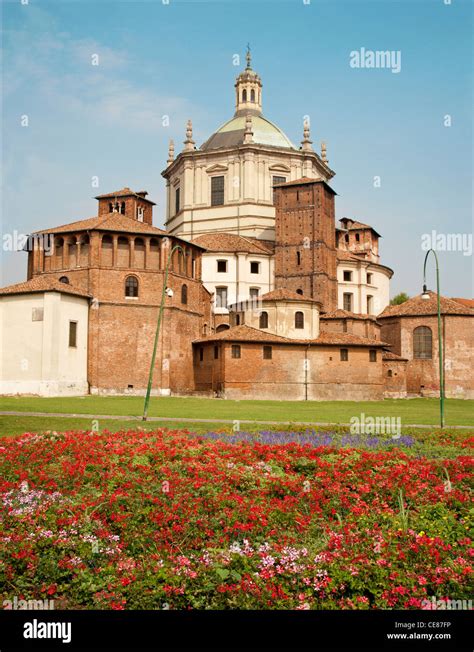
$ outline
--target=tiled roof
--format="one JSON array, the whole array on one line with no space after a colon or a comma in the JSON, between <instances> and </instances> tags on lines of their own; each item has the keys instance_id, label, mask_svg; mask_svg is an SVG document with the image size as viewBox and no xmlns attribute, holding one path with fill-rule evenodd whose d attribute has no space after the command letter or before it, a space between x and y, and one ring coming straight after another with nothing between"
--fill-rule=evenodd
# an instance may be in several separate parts
<instances>
[{"instance_id":1,"label":"tiled roof","mask_svg":"<svg viewBox=\"0 0 474 652\"><path fill-rule=\"evenodd\" d=\"M339 220L339 221L345 225L345 229L348 230L372 229L373 227L364 223L362 223L356 220L352 220L351 218L343 218ZM350 222L350 224L347 223Z\"/></svg>"},{"instance_id":2,"label":"tiled roof","mask_svg":"<svg viewBox=\"0 0 474 652\"><path fill-rule=\"evenodd\" d=\"M377 236L381 237L379 233L371 226L353 219L345 217L339 220L344 226L345 230L370 230L374 232ZM350 222L350 224L347 223Z\"/></svg>"},{"instance_id":3,"label":"tiled roof","mask_svg":"<svg viewBox=\"0 0 474 652\"><path fill-rule=\"evenodd\" d=\"M363 314L359 314L348 311L341 309L336 309L335 311L321 314L320 319L340 319L347 318L345 319L363 320L367 320L376 321L377 317L373 315Z\"/></svg>"},{"instance_id":4,"label":"tiled roof","mask_svg":"<svg viewBox=\"0 0 474 652\"><path fill-rule=\"evenodd\" d=\"M198 236L193 241L209 251L214 252L230 253L241 252L251 253L259 255L272 255L274 252L274 243L270 241L262 240L255 238L246 237L234 234L224 233L212 233Z\"/></svg>"},{"instance_id":5,"label":"tiled roof","mask_svg":"<svg viewBox=\"0 0 474 652\"><path fill-rule=\"evenodd\" d=\"M62 282L48 275L39 275L27 281L5 287L0 289L0 295L9 295L44 292L49 291L53 291L90 298L92 296L84 291Z\"/></svg>"},{"instance_id":6,"label":"tiled roof","mask_svg":"<svg viewBox=\"0 0 474 652\"><path fill-rule=\"evenodd\" d=\"M280 300L306 302L320 303L312 298L307 296L302 295L292 291L285 288L278 288L264 294L260 297L262 301L276 301Z\"/></svg>"},{"instance_id":7,"label":"tiled roof","mask_svg":"<svg viewBox=\"0 0 474 652\"><path fill-rule=\"evenodd\" d=\"M151 204L155 205L155 203L145 197L148 195L148 191L142 191L136 192L132 190L128 187L124 187L123 189L113 192L101 195L95 197L95 199L99 199L114 198L130 196L135 196L146 201Z\"/></svg>"},{"instance_id":8,"label":"tiled roof","mask_svg":"<svg viewBox=\"0 0 474 652\"><path fill-rule=\"evenodd\" d=\"M392 352L388 351L384 351L383 354L382 358L383 360L392 361L408 361L408 359L400 356Z\"/></svg>"},{"instance_id":9,"label":"tiled roof","mask_svg":"<svg viewBox=\"0 0 474 652\"><path fill-rule=\"evenodd\" d=\"M351 261L355 261L360 262L361 258L348 251L340 249L336 249L337 260Z\"/></svg>"},{"instance_id":10,"label":"tiled roof","mask_svg":"<svg viewBox=\"0 0 474 652\"><path fill-rule=\"evenodd\" d=\"M184 242L184 240L176 236L172 236L166 231L143 222L130 218L118 213L112 213L81 220L60 226L35 232L39 234L64 233L87 230L96 230L126 233L151 235L171 237L176 240ZM194 244L202 249L203 247L196 243L189 243L186 241L187 244Z\"/></svg>"},{"instance_id":11,"label":"tiled roof","mask_svg":"<svg viewBox=\"0 0 474 652\"><path fill-rule=\"evenodd\" d=\"M421 298L421 294L411 298L400 305L393 305L387 306L383 312L378 317L378 319L390 317L403 316L422 316L437 315L437 294L429 290L430 299L425 299ZM446 297L440 296L440 305L442 314L460 315L465 315L474 316L474 309Z\"/></svg>"},{"instance_id":12,"label":"tiled roof","mask_svg":"<svg viewBox=\"0 0 474 652\"><path fill-rule=\"evenodd\" d=\"M277 335L266 331L257 329L246 325L240 325L206 337L195 341L194 343L203 343L217 341L248 342L262 342L287 344L320 345L353 345L377 347L381 348L389 345L376 339L374 340L346 333L322 332L317 339L294 339Z\"/></svg>"},{"instance_id":13,"label":"tiled roof","mask_svg":"<svg viewBox=\"0 0 474 652\"><path fill-rule=\"evenodd\" d=\"M165 236L169 235L166 231L123 215L119 213L111 213L73 222L71 223L48 229L44 229L35 233L59 233L76 231L81 230L99 230L118 231L130 233L134 233L153 234Z\"/></svg>"},{"instance_id":14,"label":"tiled roof","mask_svg":"<svg viewBox=\"0 0 474 652\"><path fill-rule=\"evenodd\" d=\"M465 306L472 308L474 308L474 299L462 298L452 298L452 300Z\"/></svg>"}]
</instances>

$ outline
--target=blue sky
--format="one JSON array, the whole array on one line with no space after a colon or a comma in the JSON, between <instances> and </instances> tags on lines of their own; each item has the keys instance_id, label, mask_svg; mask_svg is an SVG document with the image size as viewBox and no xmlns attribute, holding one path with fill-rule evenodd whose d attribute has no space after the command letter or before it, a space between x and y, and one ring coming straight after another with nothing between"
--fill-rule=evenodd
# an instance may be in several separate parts
<instances>
[{"instance_id":1,"label":"blue sky","mask_svg":"<svg viewBox=\"0 0 474 652\"><path fill-rule=\"evenodd\" d=\"M178 151L185 137L185 121L191 117L198 146L234 112L234 79L240 69L232 64L235 53L244 60L246 42L252 44L253 66L263 79L263 113L282 128L296 145L302 138L303 116L310 115L313 144L326 140L330 165L337 173L331 184L338 193L335 214L370 223L384 236L381 243L382 262L395 269L391 295L403 290L412 295L420 291L423 258L422 233L472 233L472 3L468 0L382 0L311 0L309 5L300 0L184 2L155 0L130 2L111 0L46 2L31 0L25 6L19 1L3 3L4 86L2 136L4 182L2 203L3 233L28 232L96 215L95 195L128 186L147 190L156 203L155 225L162 226L165 194L161 172L165 166L169 137L174 139ZM440 253L442 293L448 296L472 296L472 255L449 251ZM397 75L386 69L354 69L349 66L351 50L400 50L402 70ZM22 281L26 274L26 254L3 252L1 285ZM91 66L91 55L99 54L99 66ZM21 115L28 115L29 127L21 127ZM444 116L450 114L453 125L444 127ZM97 174L100 185L97 190L90 181ZM163 127L162 115L169 115L170 125ZM381 178L381 187L373 187L376 175Z\"/></svg>"}]
</instances>

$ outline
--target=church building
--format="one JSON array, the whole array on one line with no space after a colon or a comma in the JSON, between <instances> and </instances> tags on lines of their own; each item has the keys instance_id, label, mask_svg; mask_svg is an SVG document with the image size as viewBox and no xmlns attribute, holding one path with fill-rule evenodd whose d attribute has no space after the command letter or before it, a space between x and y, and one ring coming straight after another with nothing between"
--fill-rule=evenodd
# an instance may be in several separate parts
<instances>
[{"instance_id":1,"label":"church building","mask_svg":"<svg viewBox=\"0 0 474 652\"><path fill-rule=\"evenodd\" d=\"M308 120L304 123L302 144L296 148L283 131L263 115L262 80L252 68L248 51L246 68L236 77L234 115L198 148L193 140L192 123L188 122L183 150L176 156L171 142L164 172L167 190L165 230L153 225L154 204L145 191L126 188L97 196L96 216L39 230L29 237L27 281L0 289L0 317L1 347L0 394L34 394L44 396L99 394L145 394L148 381L159 312L163 307L152 385L152 395L195 395L237 399L364 400L435 394L439 389L433 303L413 299L397 307L389 306L389 284L393 271L380 262L379 233L370 225L345 216L336 223L336 196L324 143L319 154L313 149ZM472 397L472 330L473 307L443 298L443 333L446 355L445 383L447 396Z\"/></svg>"}]
</instances>

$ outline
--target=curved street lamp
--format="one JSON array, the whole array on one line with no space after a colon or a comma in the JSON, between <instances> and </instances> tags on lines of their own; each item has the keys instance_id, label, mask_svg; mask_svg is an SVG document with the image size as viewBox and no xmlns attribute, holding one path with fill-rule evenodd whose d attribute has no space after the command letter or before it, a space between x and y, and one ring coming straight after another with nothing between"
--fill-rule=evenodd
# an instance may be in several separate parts
<instances>
[{"instance_id":1,"label":"curved street lamp","mask_svg":"<svg viewBox=\"0 0 474 652\"><path fill-rule=\"evenodd\" d=\"M184 249L181 245L176 245L170 249L165 269L165 275L163 280L163 284L161 300L156 330L155 335L153 351L151 360L147 390L144 404L144 408L142 420L146 422L153 379L153 374L156 356L158 341L165 301L166 296L173 296L173 291L167 287L167 284L169 269L173 253L178 250L182 250L183 256L187 255Z\"/></svg>"},{"instance_id":2,"label":"curved street lamp","mask_svg":"<svg viewBox=\"0 0 474 652\"><path fill-rule=\"evenodd\" d=\"M429 249L426 254L424 262L423 277L423 292L421 296L422 299L426 300L430 299L430 295L427 290L426 281L426 266L428 257L431 252L435 256L436 271L437 295L438 336L438 344L439 348L438 352L439 362L440 401L440 427L444 428L444 372L443 353L442 342L441 321L440 298L439 267L437 254L433 249Z\"/></svg>"}]
</instances>

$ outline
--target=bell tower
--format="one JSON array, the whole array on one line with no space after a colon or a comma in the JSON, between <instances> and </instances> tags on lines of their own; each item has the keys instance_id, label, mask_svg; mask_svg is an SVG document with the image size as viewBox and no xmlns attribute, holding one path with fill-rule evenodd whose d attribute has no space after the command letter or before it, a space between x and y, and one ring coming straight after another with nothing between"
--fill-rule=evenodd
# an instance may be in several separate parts
<instances>
[{"instance_id":1,"label":"bell tower","mask_svg":"<svg viewBox=\"0 0 474 652\"><path fill-rule=\"evenodd\" d=\"M275 205L276 209L275 230L275 289L284 288L318 301L322 304L322 312L330 312L337 309L337 288L335 232L335 193L325 181L306 178L302 178L297 180L275 186Z\"/></svg>"},{"instance_id":2,"label":"bell tower","mask_svg":"<svg viewBox=\"0 0 474 652\"><path fill-rule=\"evenodd\" d=\"M236 107L235 116L239 116L251 113L259 116L262 112L262 83L260 77L251 67L251 59L250 48L248 45L246 57L247 64L245 70L240 73L236 80L235 86L236 92Z\"/></svg>"}]
</instances>

